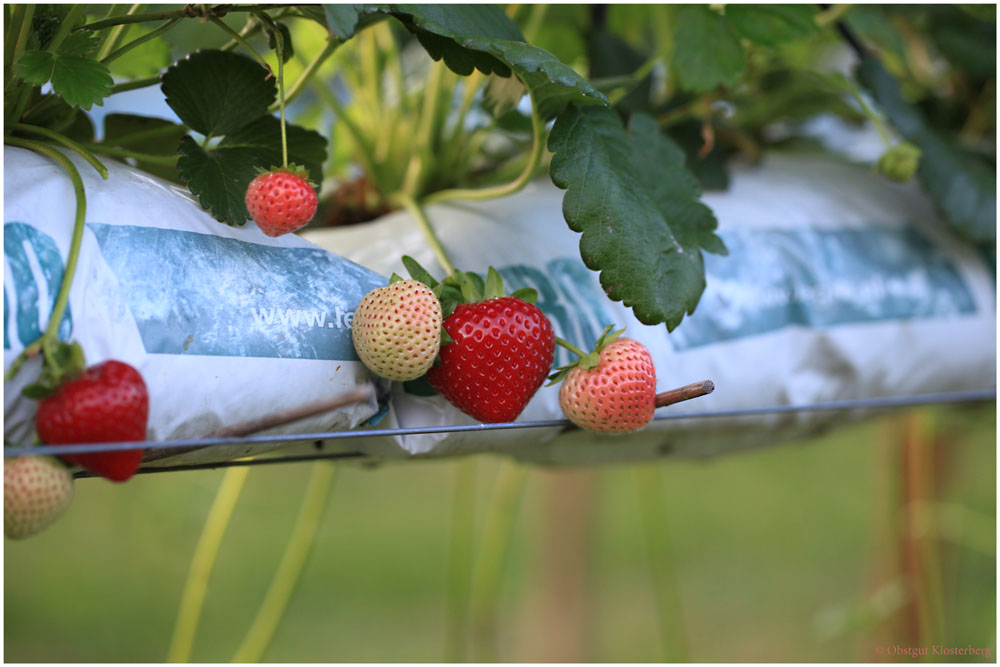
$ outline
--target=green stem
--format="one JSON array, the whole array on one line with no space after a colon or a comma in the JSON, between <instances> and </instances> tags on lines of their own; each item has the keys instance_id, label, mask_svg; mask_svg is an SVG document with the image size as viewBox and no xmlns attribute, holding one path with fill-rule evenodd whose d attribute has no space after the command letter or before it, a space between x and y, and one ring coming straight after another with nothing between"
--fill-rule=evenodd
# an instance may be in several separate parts
<instances>
[{"instance_id":1,"label":"green stem","mask_svg":"<svg viewBox=\"0 0 1000 667\"><path fill-rule=\"evenodd\" d=\"M663 503L663 486L660 469L653 464L633 468L633 475L646 543L653 594L655 598L660 622L659 626L664 662L689 662L689 654L680 598L677 588L673 558L666 532L667 518Z\"/></svg>"},{"instance_id":2,"label":"green stem","mask_svg":"<svg viewBox=\"0 0 1000 667\"><path fill-rule=\"evenodd\" d=\"M175 164L179 155L157 155L140 153L126 149L112 147L101 144L90 144L84 147L94 152L120 158L131 158L153 164L157 164L169 166Z\"/></svg>"},{"instance_id":3,"label":"green stem","mask_svg":"<svg viewBox=\"0 0 1000 667\"><path fill-rule=\"evenodd\" d=\"M285 104L290 104L298 95L302 93L322 64L334 53L341 43L331 39L326 46L307 66L289 89L285 99ZM274 111L274 104L269 111Z\"/></svg>"},{"instance_id":4,"label":"green stem","mask_svg":"<svg viewBox=\"0 0 1000 667\"><path fill-rule=\"evenodd\" d=\"M161 74L148 77L120 83L112 86L110 94L114 94L147 87L161 83Z\"/></svg>"},{"instance_id":5,"label":"green stem","mask_svg":"<svg viewBox=\"0 0 1000 667\"><path fill-rule=\"evenodd\" d=\"M89 30L94 31L121 25L146 22L167 20L175 18L183 18L188 15L186 9L172 10L122 16L101 20L80 26L75 30Z\"/></svg>"},{"instance_id":6,"label":"green stem","mask_svg":"<svg viewBox=\"0 0 1000 667\"><path fill-rule=\"evenodd\" d=\"M125 44L101 60L106 66L129 51L149 41L158 37L172 28L182 20L181 18L175 18L165 23L154 30L135 39L130 42Z\"/></svg>"},{"instance_id":7,"label":"green stem","mask_svg":"<svg viewBox=\"0 0 1000 667\"><path fill-rule=\"evenodd\" d=\"M10 63L12 67L17 63L23 53L26 49L28 40L31 33L33 17L36 5L30 4L25 6L19 33L18 33Z\"/></svg>"},{"instance_id":8,"label":"green stem","mask_svg":"<svg viewBox=\"0 0 1000 667\"><path fill-rule=\"evenodd\" d=\"M472 593L472 614L475 631L477 662L497 662L496 634L496 610L504 565L509 552L519 504L523 495L527 473L526 468L506 461L499 472L494 491L492 504L483 531L483 537L473 576Z\"/></svg>"},{"instance_id":9,"label":"green stem","mask_svg":"<svg viewBox=\"0 0 1000 667\"><path fill-rule=\"evenodd\" d=\"M413 217L424 235L438 262L449 276L456 276L456 269L443 247L423 209L411 196L400 193L394 197L394 201L405 208Z\"/></svg>"},{"instance_id":10,"label":"green stem","mask_svg":"<svg viewBox=\"0 0 1000 667\"><path fill-rule=\"evenodd\" d=\"M263 602L249 630L232 661L242 663L258 662L268 647L279 624L313 546L328 499L336 468L331 464L323 462L315 464L295 526L277 571Z\"/></svg>"},{"instance_id":11,"label":"green stem","mask_svg":"<svg viewBox=\"0 0 1000 667\"><path fill-rule=\"evenodd\" d=\"M532 149L524 169L520 175L513 181L509 183L491 187L478 189L454 189L438 191L427 196L424 200L424 205L457 199L479 201L488 200L503 197L517 192L524 188L533 176L544 147L543 134L543 124L537 110L537 105L532 94L532 126L533 140Z\"/></svg>"},{"instance_id":12,"label":"green stem","mask_svg":"<svg viewBox=\"0 0 1000 667\"><path fill-rule=\"evenodd\" d=\"M245 482L249 468L229 468L224 475L194 551L181 599L174 631L169 647L167 661L173 663L189 662L211 573L214 567L222 540Z\"/></svg>"},{"instance_id":13,"label":"green stem","mask_svg":"<svg viewBox=\"0 0 1000 667\"><path fill-rule=\"evenodd\" d=\"M83 182L74 164L65 155L51 147L39 142L8 136L3 139L6 144L28 149L52 159L66 171L72 183L76 200L76 210L72 237L64 273L59 292L45 331L39 339L26 347L5 376L5 381L16 375L15 364L18 369L25 359L37 355L39 350L46 354L47 362L51 362L51 352L58 341L58 330L70 296L70 290L78 261L85 226L86 212L86 197Z\"/></svg>"},{"instance_id":14,"label":"green stem","mask_svg":"<svg viewBox=\"0 0 1000 667\"><path fill-rule=\"evenodd\" d=\"M257 62L269 72L273 72L267 62L243 37L214 14L210 14L208 20L219 27L242 45L254 58Z\"/></svg>"},{"instance_id":15,"label":"green stem","mask_svg":"<svg viewBox=\"0 0 1000 667\"><path fill-rule=\"evenodd\" d=\"M121 41L132 25L123 24L117 26L108 33L102 46L97 55L97 59L104 62L104 60L115 48ZM143 7L143 4L133 4L124 15L129 16L138 14Z\"/></svg>"},{"instance_id":16,"label":"green stem","mask_svg":"<svg viewBox=\"0 0 1000 667\"><path fill-rule=\"evenodd\" d=\"M60 134L49 129L31 125L17 123L10 126L15 130L37 134L57 142L76 152L95 168L102 178L106 180L108 176L107 168L88 150L80 144Z\"/></svg>"},{"instance_id":17,"label":"green stem","mask_svg":"<svg viewBox=\"0 0 1000 667\"><path fill-rule=\"evenodd\" d=\"M588 353L585 352L575 345L566 340L559 337L555 337L555 342L559 345L569 350L581 358L587 356Z\"/></svg>"},{"instance_id":18,"label":"green stem","mask_svg":"<svg viewBox=\"0 0 1000 667\"><path fill-rule=\"evenodd\" d=\"M455 465L454 491L452 501L451 542L445 635L444 663L465 662L465 650L468 632L469 608L469 598L473 559L473 548L475 525L476 474L476 458L470 457Z\"/></svg>"},{"instance_id":19,"label":"green stem","mask_svg":"<svg viewBox=\"0 0 1000 667\"><path fill-rule=\"evenodd\" d=\"M9 8L11 13L7 19L6 25L4 63L5 63L5 76L7 76L9 81L12 75L13 67L16 62L14 58L14 54L23 28L25 15L29 11L25 8L29 6L32 13L35 7L32 5L5 5L5 11Z\"/></svg>"}]
</instances>

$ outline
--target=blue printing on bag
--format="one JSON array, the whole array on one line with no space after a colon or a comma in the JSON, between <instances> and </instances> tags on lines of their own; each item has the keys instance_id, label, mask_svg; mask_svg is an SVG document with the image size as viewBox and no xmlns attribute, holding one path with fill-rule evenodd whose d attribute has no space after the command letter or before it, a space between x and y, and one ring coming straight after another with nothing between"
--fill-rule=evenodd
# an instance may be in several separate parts
<instances>
[{"instance_id":1,"label":"blue printing on bag","mask_svg":"<svg viewBox=\"0 0 1000 667\"><path fill-rule=\"evenodd\" d=\"M357 361L350 330L353 311L365 293L387 283L385 278L350 261L317 248L280 248L198 233L145 227L89 223L106 262L118 280L124 297L134 317L147 353Z\"/></svg>"}]
</instances>

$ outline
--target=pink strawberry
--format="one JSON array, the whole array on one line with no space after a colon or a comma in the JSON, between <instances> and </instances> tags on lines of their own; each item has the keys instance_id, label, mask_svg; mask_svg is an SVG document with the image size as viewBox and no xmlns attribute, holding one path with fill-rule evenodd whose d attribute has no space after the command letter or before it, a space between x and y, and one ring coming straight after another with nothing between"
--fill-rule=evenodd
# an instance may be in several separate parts
<instances>
[{"instance_id":1,"label":"pink strawberry","mask_svg":"<svg viewBox=\"0 0 1000 667\"><path fill-rule=\"evenodd\" d=\"M432 366L426 376L432 387L462 411L483 422L493 423L514 421L544 382L554 358L554 334L550 322L536 306L514 296L504 296L474 303L457 305L453 313L444 320L444 328L452 341L441 348L441 364Z\"/></svg>"},{"instance_id":2,"label":"pink strawberry","mask_svg":"<svg viewBox=\"0 0 1000 667\"><path fill-rule=\"evenodd\" d=\"M582 428L601 433L623 433L637 430L645 426L652 419L656 405L656 377L652 358L645 346L630 338L617 338L624 330L609 335L610 325L598 340L593 353L586 354L564 341L558 342L581 356L576 362L560 369L553 377L553 383L565 378L559 396L560 407L568 419Z\"/></svg>"},{"instance_id":3,"label":"pink strawberry","mask_svg":"<svg viewBox=\"0 0 1000 667\"><path fill-rule=\"evenodd\" d=\"M4 460L4 533L10 539L21 539L37 534L56 520L67 510L73 495L73 478L66 466L52 457L36 456L27 456Z\"/></svg>"},{"instance_id":4,"label":"pink strawberry","mask_svg":"<svg viewBox=\"0 0 1000 667\"><path fill-rule=\"evenodd\" d=\"M139 441L145 440L149 408L147 389L142 377L131 365L118 361L110 360L90 367L82 374L62 384L53 395L40 401L36 414L36 429L42 441L49 445ZM141 449L105 452L61 456L64 460L80 465L94 473L115 481L125 481L132 477L140 465L143 454Z\"/></svg>"},{"instance_id":5,"label":"pink strawberry","mask_svg":"<svg viewBox=\"0 0 1000 667\"><path fill-rule=\"evenodd\" d=\"M352 338L359 357L370 370L381 377L396 381L413 380L423 375L433 364L440 346L442 319L441 305L431 288L416 280L398 279L386 286L371 291L363 298L355 311L352 326Z\"/></svg>"},{"instance_id":6,"label":"pink strawberry","mask_svg":"<svg viewBox=\"0 0 1000 667\"><path fill-rule=\"evenodd\" d=\"M308 173L304 170L293 165L285 169L276 169L258 176L248 185L245 201L249 214L264 234L274 237L295 231L308 223L315 214L317 206L317 194L307 179Z\"/></svg>"}]
</instances>

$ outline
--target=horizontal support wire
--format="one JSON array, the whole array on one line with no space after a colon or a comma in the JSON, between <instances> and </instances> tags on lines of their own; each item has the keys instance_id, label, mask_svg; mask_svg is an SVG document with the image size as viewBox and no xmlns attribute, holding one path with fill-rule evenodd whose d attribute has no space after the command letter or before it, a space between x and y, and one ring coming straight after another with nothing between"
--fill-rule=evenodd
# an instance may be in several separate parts
<instances>
[{"instance_id":1,"label":"horizontal support wire","mask_svg":"<svg viewBox=\"0 0 1000 667\"><path fill-rule=\"evenodd\" d=\"M573 426L567 419L551 420L480 424L344 431L311 433L187 439L153 442L144 441L130 442L43 445L28 447L4 448L4 457L95 453L138 449L195 448L230 445L262 446L285 443L376 437L386 437L438 433L468 432ZM846 410L863 410L912 407L923 405L996 401L996 389L974 391L952 392L822 402L800 405L785 405L715 411L674 413L655 415L654 421L698 419L735 418L790 413ZM341 452L278 458L271 458L164 467L142 468L138 472L156 472L250 465L335 458L359 458L367 455L359 452Z\"/></svg>"}]
</instances>

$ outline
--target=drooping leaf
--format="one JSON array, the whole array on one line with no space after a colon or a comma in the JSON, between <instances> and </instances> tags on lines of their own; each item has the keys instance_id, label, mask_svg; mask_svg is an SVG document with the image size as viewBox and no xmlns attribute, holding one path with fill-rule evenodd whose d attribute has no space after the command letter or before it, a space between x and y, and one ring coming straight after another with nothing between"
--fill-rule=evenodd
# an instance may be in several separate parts
<instances>
[{"instance_id":1,"label":"drooping leaf","mask_svg":"<svg viewBox=\"0 0 1000 667\"><path fill-rule=\"evenodd\" d=\"M665 322L670 330L677 326L686 314L694 311L706 284L701 250L725 254L725 246L715 234L716 221L710 209L698 201L700 191L694 178L684 167L684 153L660 132L654 119L641 113L634 116L627 132L616 113L607 109L571 107L558 117L550 136L549 147L554 153L549 171L556 186L567 189L562 208L570 228L583 234L580 245L582 259L589 268L600 271L600 281L609 297L631 307L640 321L649 325Z\"/></svg>"},{"instance_id":2,"label":"drooping leaf","mask_svg":"<svg viewBox=\"0 0 1000 667\"><path fill-rule=\"evenodd\" d=\"M819 30L814 20L815 10L814 6L805 4L790 5L786 4L734 4L726 5L725 17L743 36L756 43L768 46L775 46L798 39L811 36Z\"/></svg>"},{"instance_id":3,"label":"drooping leaf","mask_svg":"<svg viewBox=\"0 0 1000 667\"><path fill-rule=\"evenodd\" d=\"M684 89L706 93L720 85L731 86L738 82L745 69L745 56L737 35L725 17L701 5L688 5L676 14L675 47L672 63Z\"/></svg>"},{"instance_id":4,"label":"drooping leaf","mask_svg":"<svg viewBox=\"0 0 1000 667\"><path fill-rule=\"evenodd\" d=\"M251 58L235 53L212 50L197 52L178 62L167 70L163 77L162 89L167 103L188 127L206 136L221 136L239 129L265 113L277 94L275 79L268 72Z\"/></svg>"},{"instance_id":5,"label":"drooping leaf","mask_svg":"<svg viewBox=\"0 0 1000 667\"><path fill-rule=\"evenodd\" d=\"M898 83L876 59L869 57L862 62L857 73L860 82L870 91L901 135L922 151L917 178L948 220L971 239L984 242L993 242L996 238L996 169L977 156L964 151L950 138L940 133L926 123L920 111L903 98Z\"/></svg>"},{"instance_id":6,"label":"drooping leaf","mask_svg":"<svg viewBox=\"0 0 1000 667\"><path fill-rule=\"evenodd\" d=\"M332 35L341 41L345 41L353 36L358 25L364 6L357 4L325 4L323 10L326 24ZM315 20L319 20L317 16L309 16Z\"/></svg>"},{"instance_id":7,"label":"drooping leaf","mask_svg":"<svg viewBox=\"0 0 1000 667\"><path fill-rule=\"evenodd\" d=\"M258 168L266 169L281 164L280 124L277 118L266 115L225 137L219 144L206 150L190 137L184 137L180 143L177 169L193 194L197 196L201 205L217 219L231 225L243 225L249 217L245 205L246 188L251 180L256 177ZM322 165L326 155L326 140L316 132L290 124L286 126L289 161L305 166L316 184L322 180Z\"/></svg>"}]
</instances>

